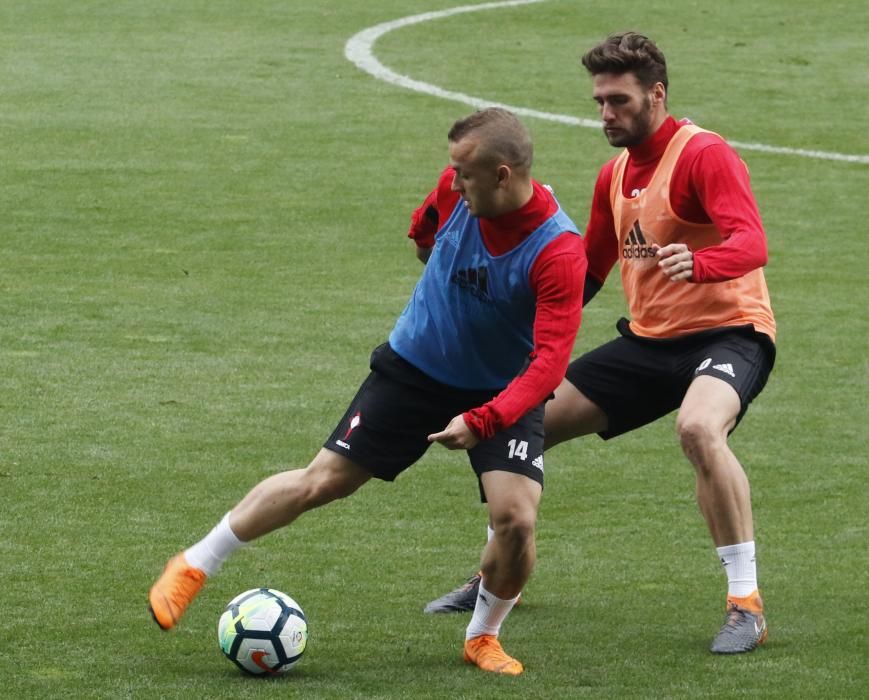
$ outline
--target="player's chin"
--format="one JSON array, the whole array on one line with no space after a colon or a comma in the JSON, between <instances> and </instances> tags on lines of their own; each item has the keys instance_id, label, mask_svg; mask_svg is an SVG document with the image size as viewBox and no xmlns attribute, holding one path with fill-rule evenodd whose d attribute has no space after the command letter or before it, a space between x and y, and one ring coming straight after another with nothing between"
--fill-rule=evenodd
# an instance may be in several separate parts
<instances>
[{"instance_id":1,"label":"player's chin","mask_svg":"<svg viewBox=\"0 0 869 700\"><path fill-rule=\"evenodd\" d=\"M611 146L621 147L626 136L624 131L620 129L616 129L604 128L604 134Z\"/></svg>"},{"instance_id":2,"label":"player's chin","mask_svg":"<svg viewBox=\"0 0 869 700\"><path fill-rule=\"evenodd\" d=\"M636 146L644 140L631 132L623 129L614 128L610 129L605 128L604 131L606 137L611 146L622 148Z\"/></svg>"}]
</instances>

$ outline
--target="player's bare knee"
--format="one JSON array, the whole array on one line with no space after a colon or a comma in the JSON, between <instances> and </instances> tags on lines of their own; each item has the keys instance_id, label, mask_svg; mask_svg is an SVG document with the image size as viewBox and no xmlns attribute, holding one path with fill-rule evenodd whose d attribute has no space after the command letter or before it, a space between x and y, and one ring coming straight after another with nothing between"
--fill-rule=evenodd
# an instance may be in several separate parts
<instances>
[{"instance_id":1,"label":"player's bare knee","mask_svg":"<svg viewBox=\"0 0 869 700\"><path fill-rule=\"evenodd\" d=\"M310 471L305 480L304 494L308 508L315 508L351 495L356 490L355 486L351 486L339 472L327 470Z\"/></svg>"},{"instance_id":2,"label":"player's bare knee","mask_svg":"<svg viewBox=\"0 0 869 700\"><path fill-rule=\"evenodd\" d=\"M526 543L534 538L536 517L534 512L526 508L517 508L511 509L498 517L493 519L493 528L498 539L512 548L520 549L524 547Z\"/></svg>"},{"instance_id":3,"label":"player's bare knee","mask_svg":"<svg viewBox=\"0 0 869 700\"><path fill-rule=\"evenodd\" d=\"M353 493L367 480L368 476L363 476L363 472L347 461L323 449L306 468L298 472L298 489L307 509L319 507L332 501L347 497Z\"/></svg>"},{"instance_id":4,"label":"player's bare knee","mask_svg":"<svg viewBox=\"0 0 869 700\"><path fill-rule=\"evenodd\" d=\"M720 443L726 440L722 432L701 418L684 417L680 416L676 425L677 434L683 451L688 459L696 466L701 467L709 462L709 456L721 447Z\"/></svg>"}]
</instances>

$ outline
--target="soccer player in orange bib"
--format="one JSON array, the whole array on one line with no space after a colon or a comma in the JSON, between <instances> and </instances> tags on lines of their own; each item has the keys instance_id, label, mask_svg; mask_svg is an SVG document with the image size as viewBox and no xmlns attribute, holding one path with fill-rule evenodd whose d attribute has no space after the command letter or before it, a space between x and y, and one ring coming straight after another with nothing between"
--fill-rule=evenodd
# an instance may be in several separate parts
<instances>
[{"instance_id":1,"label":"soccer player in orange bib","mask_svg":"<svg viewBox=\"0 0 869 700\"><path fill-rule=\"evenodd\" d=\"M581 61L591 75L606 138L622 152L602 167L596 183L585 241L588 260L585 302L598 290L617 261L632 319L618 321L619 337L573 361L545 412L546 447L592 432L607 440L645 425L677 409L676 430L684 454L695 468L697 500L728 578L725 622L711 644L713 654L749 653L767 638L767 626L757 582L752 512L748 478L728 444L728 438L766 382L775 358L775 324L762 268L768 260L765 234L744 162L720 136L668 115L666 58L648 37L631 32L613 35L586 53ZM476 576L461 587L428 604L426 612L449 612L472 609Z\"/></svg>"}]
</instances>

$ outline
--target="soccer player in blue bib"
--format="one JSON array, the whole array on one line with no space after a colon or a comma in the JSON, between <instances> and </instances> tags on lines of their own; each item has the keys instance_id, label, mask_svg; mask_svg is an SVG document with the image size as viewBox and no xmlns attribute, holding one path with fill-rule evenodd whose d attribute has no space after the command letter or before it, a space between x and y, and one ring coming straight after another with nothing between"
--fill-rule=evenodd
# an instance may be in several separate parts
<instances>
[{"instance_id":1,"label":"soccer player in blue bib","mask_svg":"<svg viewBox=\"0 0 869 700\"><path fill-rule=\"evenodd\" d=\"M494 535L482 551L478 601L466 633L463 658L486 671L518 676L524 665L504 652L498 638L501 624L512 608L535 563L535 524L543 483L543 406L565 374L580 320L587 258L577 229L548 189L531 179L533 147L527 130L511 112L495 108L479 111L455 123L448 135L450 162L420 212L432 208L444 225L415 237L417 256L427 264L412 296L385 343L372 352L369 374L328 440L307 467L275 474L256 485L202 540L171 558L149 594L150 611L162 629L172 629L203 585L230 554L245 543L291 523L302 513L353 493L373 477L390 481L422 457L432 442L467 452L489 510Z\"/></svg>"}]
</instances>

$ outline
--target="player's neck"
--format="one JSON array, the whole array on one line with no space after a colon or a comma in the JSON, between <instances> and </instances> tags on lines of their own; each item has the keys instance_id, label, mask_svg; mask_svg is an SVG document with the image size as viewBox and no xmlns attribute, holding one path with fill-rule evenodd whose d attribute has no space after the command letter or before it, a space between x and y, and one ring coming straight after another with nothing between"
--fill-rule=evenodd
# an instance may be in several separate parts
<instances>
[{"instance_id":1,"label":"player's neck","mask_svg":"<svg viewBox=\"0 0 869 700\"><path fill-rule=\"evenodd\" d=\"M631 161L636 164L640 164L653 161L660 157L675 132L678 128L678 124L664 112L664 119L659 122L656 127L650 127L650 135L640 143L635 146L629 147Z\"/></svg>"},{"instance_id":2,"label":"player's neck","mask_svg":"<svg viewBox=\"0 0 869 700\"><path fill-rule=\"evenodd\" d=\"M518 211L527 205L534 195L534 189L530 177L517 183L508 196L505 201L505 205L501 215L509 214Z\"/></svg>"}]
</instances>

